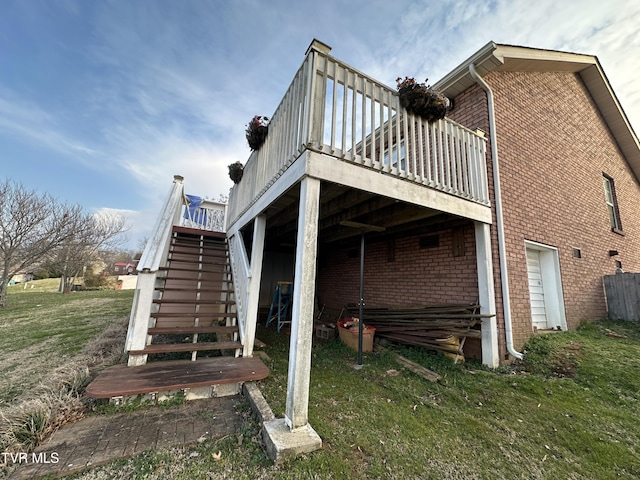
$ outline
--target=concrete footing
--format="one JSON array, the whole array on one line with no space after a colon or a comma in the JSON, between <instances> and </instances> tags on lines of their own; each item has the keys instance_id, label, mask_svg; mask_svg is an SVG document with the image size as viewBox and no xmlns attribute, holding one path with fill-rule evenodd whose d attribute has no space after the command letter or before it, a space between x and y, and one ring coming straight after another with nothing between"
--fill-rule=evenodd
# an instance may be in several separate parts
<instances>
[{"instance_id":1,"label":"concrete footing","mask_svg":"<svg viewBox=\"0 0 640 480\"><path fill-rule=\"evenodd\" d=\"M276 419L272 411L257 386L252 382L245 382L243 389L244 395L249 401L259 421L263 424L262 435L267 454L274 462L280 462L300 454L312 452L322 447L322 439L309 424L295 430L291 431L283 419Z\"/></svg>"},{"instance_id":2,"label":"concrete footing","mask_svg":"<svg viewBox=\"0 0 640 480\"><path fill-rule=\"evenodd\" d=\"M275 461L278 462L294 457L300 454L312 452L322 447L322 441L320 437L309 424L291 431L283 418L274 420L263 423L263 438L268 456Z\"/></svg>"}]
</instances>

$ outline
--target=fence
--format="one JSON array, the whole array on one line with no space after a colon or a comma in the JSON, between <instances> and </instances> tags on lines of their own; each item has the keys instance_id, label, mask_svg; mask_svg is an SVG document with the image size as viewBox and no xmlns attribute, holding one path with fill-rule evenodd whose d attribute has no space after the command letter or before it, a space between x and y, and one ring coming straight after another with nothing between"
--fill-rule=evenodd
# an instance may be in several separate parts
<instances>
[{"instance_id":1,"label":"fence","mask_svg":"<svg viewBox=\"0 0 640 480\"><path fill-rule=\"evenodd\" d=\"M609 275L604 276L604 284L608 309L609 318L617 320L629 320L640 321L640 273L619 273L621 274Z\"/></svg>"}]
</instances>

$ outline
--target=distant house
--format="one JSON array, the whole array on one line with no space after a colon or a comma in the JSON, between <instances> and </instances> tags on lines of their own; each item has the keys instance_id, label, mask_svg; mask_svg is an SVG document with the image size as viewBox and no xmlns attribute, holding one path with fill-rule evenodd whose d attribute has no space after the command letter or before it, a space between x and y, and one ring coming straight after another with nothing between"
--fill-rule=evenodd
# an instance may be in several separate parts
<instances>
[{"instance_id":1,"label":"distant house","mask_svg":"<svg viewBox=\"0 0 640 480\"><path fill-rule=\"evenodd\" d=\"M112 275L132 275L136 273L136 266L134 263L126 262L115 262L113 268Z\"/></svg>"},{"instance_id":2,"label":"distant house","mask_svg":"<svg viewBox=\"0 0 640 480\"><path fill-rule=\"evenodd\" d=\"M34 279L34 274L31 272L27 272L23 273L19 273L13 276L10 280L9 284L11 285L19 283L24 283L35 280Z\"/></svg>"}]
</instances>

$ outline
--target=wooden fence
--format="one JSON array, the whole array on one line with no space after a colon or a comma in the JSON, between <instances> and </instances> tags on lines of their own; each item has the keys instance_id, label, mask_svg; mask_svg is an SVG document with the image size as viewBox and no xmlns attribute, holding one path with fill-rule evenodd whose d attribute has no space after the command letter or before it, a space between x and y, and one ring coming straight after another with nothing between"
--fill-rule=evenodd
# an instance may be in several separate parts
<instances>
[{"instance_id":1,"label":"wooden fence","mask_svg":"<svg viewBox=\"0 0 640 480\"><path fill-rule=\"evenodd\" d=\"M619 273L621 274L609 275L604 276L604 283L608 308L609 318L619 320L640 320L640 273Z\"/></svg>"}]
</instances>

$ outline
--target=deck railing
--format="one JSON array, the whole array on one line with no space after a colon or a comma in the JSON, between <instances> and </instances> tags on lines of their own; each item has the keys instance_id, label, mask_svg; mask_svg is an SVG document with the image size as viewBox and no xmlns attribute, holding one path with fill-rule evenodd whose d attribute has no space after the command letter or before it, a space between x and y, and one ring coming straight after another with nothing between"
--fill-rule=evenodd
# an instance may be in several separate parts
<instances>
[{"instance_id":1,"label":"deck railing","mask_svg":"<svg viewBox=\"0 0 640 480\"><path fill-rule=\"evenodd\" d=\"M400 105L397 92L329 55L326 51L312 47L272 117L266 141L260 149L252 153L245 166L242 181L233 187L230 195L228 215L230 222L234 221L262 195L306 148L354 164L451 194L484 205L489 204L486 164L486 139L467 128L447 118L430 123L410 113Z\"/></svg>"}]
</instances>

